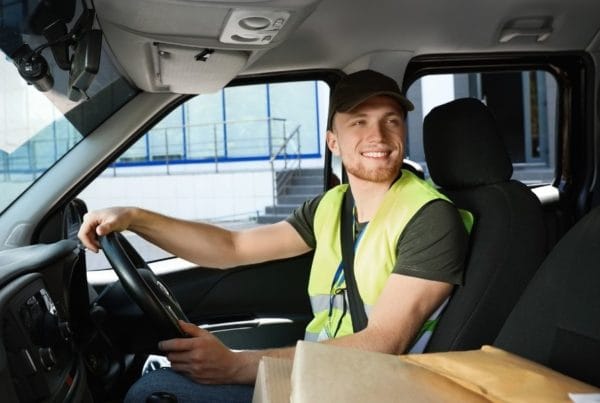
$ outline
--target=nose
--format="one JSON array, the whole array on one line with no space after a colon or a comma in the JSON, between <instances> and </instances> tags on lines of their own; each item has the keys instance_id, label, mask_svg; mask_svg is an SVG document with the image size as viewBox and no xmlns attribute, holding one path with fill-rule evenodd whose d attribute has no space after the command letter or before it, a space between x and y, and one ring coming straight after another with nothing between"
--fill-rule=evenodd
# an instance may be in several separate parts
<instances>
[{"instance_id":1,"label":"nose","mask_svg":"<svg viewBox=\"0 0 600 403\"><path fill-rule=\"evenodd\" d=\"M385 138L387 134L386 125L382 122L378 122L375 124L371 125L371 126L368 133L368 138L371 140L377 140Z\"/></svg>"}]
</instances>

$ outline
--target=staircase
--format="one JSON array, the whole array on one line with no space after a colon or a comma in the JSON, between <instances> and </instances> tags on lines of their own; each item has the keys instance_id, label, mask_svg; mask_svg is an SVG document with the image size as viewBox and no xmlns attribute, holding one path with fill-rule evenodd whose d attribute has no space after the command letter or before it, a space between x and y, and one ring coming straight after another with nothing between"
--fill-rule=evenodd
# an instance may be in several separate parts
<instances>
[{"instance_id":1,"label":"staircase","mask_svg":"<svg viewBox=\"0 0 600 403\"><path fill-rule=\"evenodd\" d=\"M256 221L260 224L274 223L283 220L295 209L305 201L323 192L324 188L323 181L323 169L317 168L301 169L294 172L293 176L276 196L276 205L265 207L265 213L258 216ZM277 177L276 180L279 185L291 171L281 171L276 173Z\"/></svg>"}]
</instances>

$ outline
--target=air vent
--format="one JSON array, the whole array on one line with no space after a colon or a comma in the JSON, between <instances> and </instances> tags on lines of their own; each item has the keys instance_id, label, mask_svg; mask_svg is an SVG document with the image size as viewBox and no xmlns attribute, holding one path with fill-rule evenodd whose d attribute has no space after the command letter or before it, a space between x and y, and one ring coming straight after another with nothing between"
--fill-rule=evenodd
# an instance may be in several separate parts
<instances>
[{"instance_id":1,"label":"air vent","mask_svg":"<svg viewBox=\"0 0 600 403\"><path fill-rule=\"evenodd\" d=\"M233 10L229 16L220 37L221 43L264 45L269 44L281 30L290 16L289 12L281 11L255 10Z\"/></svg>"}]
</instances>

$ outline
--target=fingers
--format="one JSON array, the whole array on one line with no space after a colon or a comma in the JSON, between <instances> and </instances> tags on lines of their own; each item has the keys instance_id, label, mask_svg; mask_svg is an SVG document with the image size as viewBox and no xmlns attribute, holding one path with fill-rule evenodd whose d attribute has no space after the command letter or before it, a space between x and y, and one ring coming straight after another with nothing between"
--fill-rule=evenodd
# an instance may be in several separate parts
<instances>
[{"instance_id":1,"label":"fingers","mask_svg":"<svg viewBox=\"0 0 600 403\"><path fill-rule=\"evenodd\" d=\"M86 248L96 253L99 251L100 246L95 233L95 229L97 225L96 219L89 213L84 216L83 224L82 222L78 233L78 237Z\"/></svg>"},{"instance_id":2,"label":"fingers","mask_svg":"<svg viewBox=\"0 0 600 403\"><path fill-rule=\"evenodd\" d=\"M193 324L186 322L182 320L178 320L178 323L181 329L182 330L187 334L192 337L199 336L203 335L207 333L206 331Z\"/></svg>"},{"instance_id":3,"label":"fingers","mask_svg":"<svg viewBox=\"0 0 600 403\"><path fill-rule=\"evenodd\" d=\"M184 374L198 382L205 383L234 383L239 381L233 376L239 372L239 360L234 359L235 354L224 345L211 333L183 321L179 321L180 328L193 337L166 340L159 343L159 349L163 351L171 363L171 369Z\"/></svg>"},{"instance_id":4,"label":"fingers","mask_svg":"<svg viewBox=\"0 0 600 403\"><path fill-rule=\"evenodd\" d=\"M180 320L178 322L182 330L192 337L188 338L178 338L166 340L159 342L158 346L161 351L169 352L184 351L188 351L198 347L209 333L193 324Z\"/></svg>"},{"instance_id":5,"label":"fingers","mask_svg":"<svg viewBox=\"0 0 600 403\"><path fill-rule=\"evenodd\" d=\"M127 209L123 208L112 208L110 209L100 210L88 213L83 218L83 222L78 233L79 238L85 247L94 252L98 252L100 245L98 240L98 236L102 236L114 231L121 231L127 228L129 224L128 221Z\"/></svg>"},{"instance_id":6,"label":"fingers","mask_svg":"<svg viewBox=\"0 0 600 403\"><path fill-rule=\"evenodd\" d=\"M171 352L166 355L167 358L170 362L172 367L182 368L186 365L191 365L190 362L194 361L198 361L197 356L193 358L188 350L184 352Z\"/></svg>"}]
</instances>

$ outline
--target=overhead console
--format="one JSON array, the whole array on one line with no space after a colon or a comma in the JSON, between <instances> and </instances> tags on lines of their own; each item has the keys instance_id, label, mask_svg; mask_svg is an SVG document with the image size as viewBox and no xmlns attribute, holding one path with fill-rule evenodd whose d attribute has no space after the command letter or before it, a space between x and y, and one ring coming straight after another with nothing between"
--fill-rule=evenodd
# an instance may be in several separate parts
<instances>
[{"instance_id":1,"label":"overhead console","mask_svg":"<svg viewBox=\"0 0 600 403\"><path fill-rule=\"evenodd\" d=\"M95 4L98 20L106 40L124 71L139 88L151 92L170 92L190 94L213 92L220 89L264 52L282 42L315 8L319 0L233 1L199 1L177 0L171 1L149 0L96 0ZM177 26L173 26L172 21L178 21Z\"/></svg>"}]
</instances>

